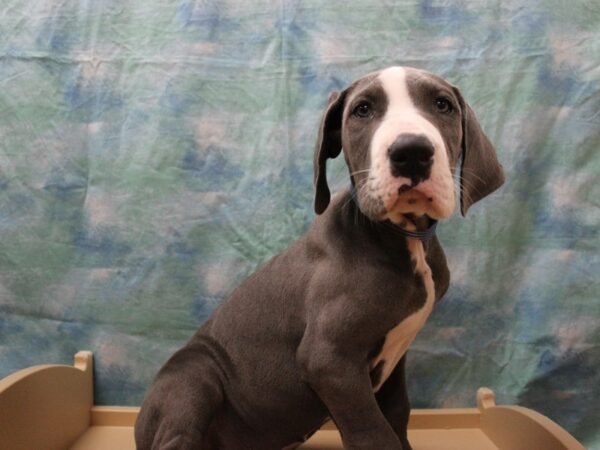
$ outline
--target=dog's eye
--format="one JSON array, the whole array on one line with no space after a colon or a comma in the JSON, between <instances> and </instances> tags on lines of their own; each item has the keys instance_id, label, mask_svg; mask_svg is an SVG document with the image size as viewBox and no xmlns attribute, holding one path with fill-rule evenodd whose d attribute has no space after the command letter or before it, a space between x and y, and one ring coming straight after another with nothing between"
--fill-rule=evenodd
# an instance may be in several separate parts
<instances>
[{"instance_id":1,"label":"dog's eye","mask_svg":"<svg viewBox=\"0 0 600 450\"><path fill-rule=\"evenodd\" d=\"M353 111L353 113L356 117L363 118L368 118L372 116L372 112L371 105L366 102L362 102L356 106Z\"/></svg>"},{"instance_id":2,"label":"dog's eye","mask_svg":"<svg viewBox=\"0 0 600 450\"><path fill-rule=\"evenodd\" d=\"M453 111L453 107L451 102L447 99L443 97L437 97L435 103L436 107L439 113L450 113Z\"/></svg>"}]
</instances>

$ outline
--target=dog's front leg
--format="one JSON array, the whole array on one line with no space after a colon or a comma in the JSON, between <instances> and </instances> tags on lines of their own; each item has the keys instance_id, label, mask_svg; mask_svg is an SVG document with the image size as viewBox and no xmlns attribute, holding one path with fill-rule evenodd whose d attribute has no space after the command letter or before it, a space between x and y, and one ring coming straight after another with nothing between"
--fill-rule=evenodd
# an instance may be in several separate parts
<instances>
[{"instance_id":1,"label":"dog's front leg","mask_svg":"<svg viewBox=\"0 0 600 450\"><path fill-rule=\"evenodd\" d=\"M412 450L407 438L407 429L410 413L410 402L408 396L406 384L405 366L406 356L405 354L377 393L376 398L381 410L403 444L403 450Z\"/></svg>"},{"instance_id":2,"label":"dog's front leg","mask_svg":"<svg viewBox=\"0 0 600 450\"><path fill-rule=\"evenodd\" d=\"M354 357L331 343L323 336L305 336L298 352L298 361L305 380L324 403L341 433L345 449L368 450L403 450L401 443L382 413L376 401L368 371L364 358Z\"/></svg>"}]
</instances>

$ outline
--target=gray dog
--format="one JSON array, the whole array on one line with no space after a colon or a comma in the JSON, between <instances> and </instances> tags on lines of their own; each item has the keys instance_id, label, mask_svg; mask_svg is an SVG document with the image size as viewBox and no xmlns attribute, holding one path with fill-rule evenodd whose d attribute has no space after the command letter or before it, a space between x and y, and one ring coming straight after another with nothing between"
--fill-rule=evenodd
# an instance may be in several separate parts
<instances>
[{"instance_id":1,"label":"gray dog","mask_svg":"<svg viewBox=\"0 0 600 450\"><path fill-rule=\"evenodd\" d=\"M450 280L445 256L434 233L436 221L450 217L455 207L454 169L462 155L460 203L463 216L471 205L503 185L504 175L493 148L458 89L431 73L411 68L393 67L367 75L330 97L320 125L314 160L316 193L315 210L318 216L304 235L248 278L213 314L186 345L171 357L160 371L145 398L134 432L139 450L245 449L264 450L297 448L330 417L338 425L346 449L410 450L406 429L410 408L406 390L404 353L447 288ZM342 150L350 171L352 188L330 200L325 168L327 159L337 157Z\"/></svg>"}]
</instances>

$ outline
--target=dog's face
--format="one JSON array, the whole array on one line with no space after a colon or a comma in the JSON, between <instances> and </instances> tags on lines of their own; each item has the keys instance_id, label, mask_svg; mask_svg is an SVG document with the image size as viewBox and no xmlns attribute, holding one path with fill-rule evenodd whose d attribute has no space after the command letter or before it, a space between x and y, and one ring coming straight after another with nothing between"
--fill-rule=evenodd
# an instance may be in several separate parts
<instances>
[{"instance_id":1,"label":"dog's face","mask_svg":"<svg viewBox=\"0 0 600 450\"><path fill-rule=\"evenodd\" d=\"M323 212L329 202L329 193L325 176L325 159L336 157L342 148L355 188L357 202L362 212L373 221L389 220L400 222L404 214L427 215L434 219L449 218L455 209L454 170L462 153L463 161L461 180L461 208L464 215L471 204L498 188L504 181L503 171L495 155L495 150L483 133L471 109L464 101L458 89L433 74L413 68L393 67L368 75L355 82L342 92L332 94L322 122L315 155L315 178L317 191L315 205L317 213Z\"/></svg>"}]
</instances>

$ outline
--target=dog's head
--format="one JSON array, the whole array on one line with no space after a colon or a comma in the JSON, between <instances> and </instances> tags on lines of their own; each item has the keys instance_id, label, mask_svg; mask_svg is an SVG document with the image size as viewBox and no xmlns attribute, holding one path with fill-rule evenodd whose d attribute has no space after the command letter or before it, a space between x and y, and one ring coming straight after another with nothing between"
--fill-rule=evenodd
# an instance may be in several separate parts
<instances>
[{"instance_id":1,"label":"dog's head","mask_svg":"<svg viewBox=\"0 0 600 450\"><path fill-rule=\"evenodd\" d=\"M321 122L314 158L316 195L315 210L318 215L324 212L331 200L326 178L326 159L337 157L343 149L355 191L355 197L361 211L373 221L388 220L399 222L404 214L427 215L434 219L444 219L452 215L455 207L454 170L462 156L460 180L461 211L464 216L472 204L496 190L504 181L504 174L493 147L483 132L472 110L457 89L439 77L418 69L402 67L392 67L360 78L343 91L332 93Z\"/></svg>"}]
</instances>

